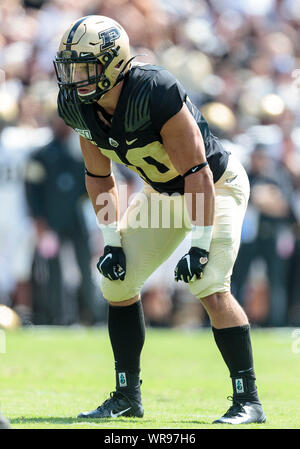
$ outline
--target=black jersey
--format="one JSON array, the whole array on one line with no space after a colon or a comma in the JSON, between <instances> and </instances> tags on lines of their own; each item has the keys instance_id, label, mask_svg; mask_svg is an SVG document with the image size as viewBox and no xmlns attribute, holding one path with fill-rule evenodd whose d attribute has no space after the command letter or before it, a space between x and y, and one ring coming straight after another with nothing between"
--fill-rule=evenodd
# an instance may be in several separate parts
<instances>
[{"instance_id":1,"label":"black jersey","mask_svg":"<svg viewBox=\"0 0 300 449\"><path fill-rule=\"evenodd\" d=\"M207 123L199 111L190 101L183 86L164 68L147 64L135 65L127 72L117 106L114 113L111 128L103 122L98 117L96 104L79 104L75 105L67 103L61 93L58 97L58 108L59 114L67 124L82 136L96 145L103 154L115 162L124 164L137 173L158 192L170 194L177 192L183 195L184 191L184 179L175 169L162 143L160 132L162 126L186 104L198 125L204 140L206 155L215 183L226 170L229 154L223 147L219 141L210 131Z\"/></svg>"}]
</instances>

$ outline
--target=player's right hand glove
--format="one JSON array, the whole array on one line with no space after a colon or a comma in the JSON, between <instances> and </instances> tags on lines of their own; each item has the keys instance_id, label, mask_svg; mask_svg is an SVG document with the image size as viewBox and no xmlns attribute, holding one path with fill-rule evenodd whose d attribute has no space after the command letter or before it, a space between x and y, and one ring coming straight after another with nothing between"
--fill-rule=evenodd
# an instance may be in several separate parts
<instances>
[{"instance_id":1,"label":"player's right hand glove","mask_svg":"<svg viewBox=\"0 0 300 449\"><path fill-rule=\"evenodd\" d=\"M100 273L105 277L111 280L119 280L123 281L125 277L126 273L126 259L125 254L121 246L116 247L108 245L104 247L104 254L100 257L98 262L97 267Z\"/></svg>"}]
</instances>

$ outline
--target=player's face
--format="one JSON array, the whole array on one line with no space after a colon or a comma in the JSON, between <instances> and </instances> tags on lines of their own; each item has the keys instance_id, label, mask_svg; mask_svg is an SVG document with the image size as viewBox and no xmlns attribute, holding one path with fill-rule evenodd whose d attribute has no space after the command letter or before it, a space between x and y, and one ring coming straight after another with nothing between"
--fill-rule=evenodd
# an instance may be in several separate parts
<instances>
[{"instance_id":1,"label":"player's face","mask_svg":"<svg viewBox=\"0 0 300 449\"><path fill-rule=\"evenodd\" d=\"M78 63L74 64L74 81L75 83L79 82L83 82L84 85L82 87L78 87L77 90L78 94L82 96L90 94L94 91L96 90L96 83L94 84L85 85L85 82L88 82L88 79L95 76L100 74L101 72L101 66L99 63L98 68L98 73L95 72L97 72L96 65L93 63Z\"/></svg>"},{"instance_id":2,"label":"player's face","mask_svg":"<svg viewBox=\"0 0 300 449\"><path fill-rule=\"evenodd\" d=\"M96 91L96 82L95 78L100 76L102 72L102 66L100 63L90 62L71 62L58 62L56 66L61 81L67 85L72 85L76 87L77 91L80 96L90 95L92 93ZM94 78L95 82L93 83Z\"/></svg>"}]
</instances>

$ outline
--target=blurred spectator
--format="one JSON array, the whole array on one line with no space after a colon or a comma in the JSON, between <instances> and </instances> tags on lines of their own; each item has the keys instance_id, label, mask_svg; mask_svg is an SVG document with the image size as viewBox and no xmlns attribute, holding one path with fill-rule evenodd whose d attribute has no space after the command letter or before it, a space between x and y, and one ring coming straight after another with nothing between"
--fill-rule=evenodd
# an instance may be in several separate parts
<instances>
[{"instance_id":1,"label":"blurred spectator","mask_svg":"<svg viewBox=\"0 0 300 449\"><path fill-rule=\"evenodd\" d=\"M27 196L37 235L37 251L33 273L34 286L33 297L34 305L33 309L34 313L33 320L34 324L69 324L68 318L64 317L63 307L67 294L64 285L63 272L72 269L72 260L60 260L62 245L66 242L71 242L74 249L81 276L79 298L79 313L80 321L87 324L95 324L99 319L100 307L95 298L95 288L92 280L90 264L91 260L91 254L85 220L80 203L82 196L86 194L84 178L84 166L79 149L76 155L77 146L72 139L73 133L56 114L51 120L54 137L50 143L35 153L28 163L26 178ZM44 276L42 272L42 265L44 270Z\"/></svg>"},{"instance_id":2,"label":"blurred spectator","mask_svg":"<svg viewBox=\"0 0 300 449\"><path fill-rule=\"evenodd\" d=\"M25 121L22 112L22 106L15 103L15 107L11 108L12 103L8 104L10 110L5 110L2 102L3 112L7 121L0 134L0 199L1 203L0 226L0 303L13 307L20 316L23 324L29 324L31 319L31 292L30 277L34 246L34 231L28 214L24 188L26 166L29 156L41 145L46 145L51 138L51 130L47 127L36 128L28 115L29 120ZM24 103L27 97L23 97Z\"/></svg>"},{"instance_id":3,"label":"blurred spectator","mask_svg":"<svg viewBox=\"0 0 300 449\"><path fill-rule=\"evenodd\" d=\"M286 324L288 316L288 302L286 289L287 267L287 260L292 252L289 228L291 222L292 188L291 179L284 167L268 157L267 150L263 145L257 145L251 155L251 162L248 171L251 189L251 194L248 209L244 223L242 235L242 242L232 277L232 281L236 296L243 305L245 305L245 289L250 267L253 261L260 257L265 262L268 276L270 304L268 314L263 324L270 326L282 326Z\"/></svg>"},{"instance_id":4,"label":"blurred spectator","mask_svg":"<svg viewBox=\"0 0 300 449\"><path fill-rule=\"evenodd\" d=\"M295 241L294 251L290 260L289 267L287 292L289 296L289 305L288 324L292 326L300 326L300 297L299 293L300 289L300 279L299 275L300 271L300 132L299 128L295 128L291 134L291 139L295 147L295 151L290 151L285 160L287 166L291 174L293 183L293 188L292 203L294 220L293 223L293 229Z\"/></svg>"}]
</instances>

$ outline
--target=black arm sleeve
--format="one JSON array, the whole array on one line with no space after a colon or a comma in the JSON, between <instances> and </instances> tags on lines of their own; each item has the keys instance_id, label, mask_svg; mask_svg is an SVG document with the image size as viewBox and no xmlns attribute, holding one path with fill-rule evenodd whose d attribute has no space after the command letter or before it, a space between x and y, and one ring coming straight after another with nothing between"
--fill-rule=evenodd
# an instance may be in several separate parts
<instances>
[{"instance_id":1,"label":"black arm sleeve","mask_svg":"<svg viewBox=\"0 0 300 449\"><path fill-rule=\"evenodd\" d=\"M171 73L164 69L161 69L154 78L152 88L150 99L150 109L151 119L155 130L159 133L163 125L173 116L180 111L187 96L185 89L183 87Z\"/></svg>"}]
</instances>

